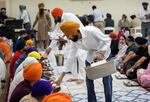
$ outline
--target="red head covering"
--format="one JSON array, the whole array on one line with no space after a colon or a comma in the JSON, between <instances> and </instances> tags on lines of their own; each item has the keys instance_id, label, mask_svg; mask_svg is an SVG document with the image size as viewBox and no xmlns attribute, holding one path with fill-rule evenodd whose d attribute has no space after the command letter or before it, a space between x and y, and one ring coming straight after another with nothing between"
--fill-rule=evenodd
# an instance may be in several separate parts
<instances>
[{"instance_id":1,"label":"red head covering","mask_svg":"<svg viewBox=\"0 0 150 102\"><path fill-rule=\"evenodd\" d=\"M59 8L54 8L51 12L52 16L55 17L61 16L63 14L63 10Z\"/></svg>"},{"instance_id":2,"label":"red head covering","mask_svg":"<svg viewBox=\"0 0 150 102\"><path fill-rule=\"evenodd\" d=\"M117 38L117 34L114 32L110 32L109 35L110 38L115 39Z\"/></svg>"}]
</instances>

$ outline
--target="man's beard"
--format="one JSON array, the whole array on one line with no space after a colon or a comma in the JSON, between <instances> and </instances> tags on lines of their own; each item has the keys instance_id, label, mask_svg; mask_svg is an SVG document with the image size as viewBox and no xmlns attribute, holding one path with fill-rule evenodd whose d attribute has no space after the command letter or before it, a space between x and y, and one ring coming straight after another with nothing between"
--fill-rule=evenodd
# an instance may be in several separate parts
<instances>
[{"instance_id":1,"label":"man's beard","mask_svg":"<svg viewBox=\"0 0 150 102\"><path fill-rule=\"evenodd\" d=\"M144 10L147 10L147 7L144 7Z\"/></svg>"},{"instance_id":2,"label":"man's beard","mask_svg":"<svg viewBox=\"0 0 150 102\"><path fill-rule=\"evenodd\" d=\"M61 17L58 17L56 21L59 23L61 22Z\"/></svg>"},{"instance_id":3,"label":"man's beard","mask_svg":"<svg viewBox=\"0 0 150 102\"><path fill-rule=\"evenodd\" d=\"M78 35L76 35L72 38L74 39L70 39L74 42L77 42L79 38Z\"/></svg>"},{"instance_id":4,"label":"man's beard","mask_svg":"<svg viewBox=\"0 0 150 102\"><path fill-rule=\"evenodd\" d=\"M44 9L39 9L39 15L42 16L44 15Z\"/></svg>"}]
</instances>

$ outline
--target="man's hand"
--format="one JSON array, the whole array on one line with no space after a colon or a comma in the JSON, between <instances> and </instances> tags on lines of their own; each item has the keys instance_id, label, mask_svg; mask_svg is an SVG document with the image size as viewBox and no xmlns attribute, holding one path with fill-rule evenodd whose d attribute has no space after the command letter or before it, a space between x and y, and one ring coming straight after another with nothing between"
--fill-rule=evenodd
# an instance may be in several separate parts
<instances>
[{"instance_id":1,"label":"man's hand","mask_svg":"<svg viewBox=\"0 0 150 102\"><path fill-rule=\"evenodd\" d=\"M64 46L67 42L67 40L66 40L62 37L59 36L59 50L62 50L63 44Z\"/></svg>"},{"instance_id":2,"label":"man's hand","mask_svg":"<svg viewBox=\"0 0 150 102\"><path fill-rule=\"evenodd\" d=\"M150 19L150 15L148 14L145 15L146 19Z\"/></svg>"},{"instance_id":3,"label":"man's hand","mask_svg":"<svg viewBox=\"0 0 150 102\"><path fill-rule=\"evenodd\" d=\"M59 36L59 41L65 41L65 39L64 38Z\"/></svg>"},{"instance_id":4,"label":"man's hand","mask_svg":"<svg viewBox=\"0 0 150 102\"><path fill-rule=\"evenodd\" d=\"M99 61L104 59L104 55L101 53L96 53L94 60L95 61Z\"/></svg>"},{"instance_id":5,"label":"man's hand","mask_svg":"<svg viewBox=\"0 0 150 102\"><path fill-rule=\"evenodd\" d=\"M128 75L135 70L133 68L129 68L126 73Z\"/></svg>"}]
</instances>

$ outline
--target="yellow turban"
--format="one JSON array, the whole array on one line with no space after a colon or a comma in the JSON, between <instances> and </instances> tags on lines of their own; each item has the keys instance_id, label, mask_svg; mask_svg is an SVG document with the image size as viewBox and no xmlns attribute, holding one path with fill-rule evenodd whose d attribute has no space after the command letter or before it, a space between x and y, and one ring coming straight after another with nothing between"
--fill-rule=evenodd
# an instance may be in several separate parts
<instances>
[{"instance_id":1,"label":"yellow turban","mask_svg":"<svg viewBox=\"0 0 150 102\"><path fill-rule=\"evenodd\" d=\"M32 51L32 52L28 54L28 56L33 57L39 60L40 58L41 60L41 56L40 53L36 52L37 51Z\"/></svg>"},{"instance_id":2,"label":"yellow turban","mask_svg":"<svg viewBox=\"0 0 150 102\"><path fill-rule=\"evenodd\" d=\"M80 25L76 22L72 21L67 21L63 23L60 25L60 28L64 34L68 37L70 35L75 35L76 34L78 29L79 29Z\"/></svg>"},{"instance_id":3,"label":"yellow turban","mask_svg":"<svg viewBox=\"0 0 150 102\"><path fill-rule=\"evenodd\" d=\"M45 97L42 101L43 102L72 102L72 97L65 93L55 93L51 94Z\"/></svg>"},{"instance_id":4,"label":"yellow turban","mask_svg":"<svg viewBox=\"0 0 150 102\"><path fill-rule=\"evenodd\" d=\"M30 39L26 41L26 45L31 45L29 46L33 45L33 40Z\"/></svg>"},{"instance_id":5,"label":"yellow turban","mask_svg":"<svg viewBox=\"0 0 150 102\"><path fill-rule=\"evenodd\" d=\"M23 71L23 76L25 80L32 81L36 81L41 79L42 73L42 65L39 63L34 63L26 65Z\"/></svg>"}]
</instances>

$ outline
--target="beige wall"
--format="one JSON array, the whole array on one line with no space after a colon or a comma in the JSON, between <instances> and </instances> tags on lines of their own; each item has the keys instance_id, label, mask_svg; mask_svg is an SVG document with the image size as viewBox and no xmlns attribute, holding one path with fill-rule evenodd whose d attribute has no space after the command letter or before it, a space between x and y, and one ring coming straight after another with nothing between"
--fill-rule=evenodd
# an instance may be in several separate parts
<instances>
[{"instance_id":1,"label":"beige wall","mask_svg":"<svg viewBox=\"0 0 150 102\"><path fill-rule=\"evenodd\" d=\"M70 12L81 15L85 14L89 14L91 11L91 6L94 5L95 5L102 10L104 15L108 12L112 14L112 16L115 21L115 25L117 25L118 21L121 17L124 12L125 15L126 13L129 19L129 15L133 14L137 14L138 13L141 6L141 0L86 0L88 1L84 0L6 0L6 6L8 10L8 14L11 16L16 17L18 17L19 13L19 9L18 8L19 4L27 5L27 8L32 18L32 22L34 19L38 9L37 7L38 3L43 2L45 3L47 9L52 9L56 7L61 7L66 12Z\"/></svg>"},{"instance_id":2,"label":"beige wall","mask_svg":"<svg viewBox=\"0 0 150 102\"><path fill-rule=\"evenodd\" d=\"M5 7L5 0L0 0L0 8Z\"/></svg>"}]
</instances>

